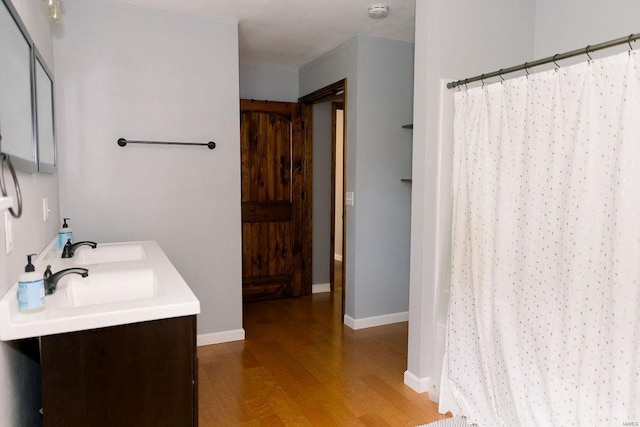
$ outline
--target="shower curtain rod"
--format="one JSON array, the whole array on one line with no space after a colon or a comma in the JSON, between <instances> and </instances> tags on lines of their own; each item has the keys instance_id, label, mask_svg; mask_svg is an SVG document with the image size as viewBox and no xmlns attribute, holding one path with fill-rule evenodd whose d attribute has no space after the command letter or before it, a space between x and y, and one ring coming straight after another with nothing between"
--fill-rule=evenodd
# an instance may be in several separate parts
<instances>
[{"instance_id":1,"label":"shower curtain rod","mask_svg":"<svg viewBox=\"0 0 640 427\"><path fill-rule=\"evenodd\" d=\"M628 36L605 42L594 45L590 45L583 48L555 55L541 59L511 67L502 69L489 73L479 75L465 79L447 83L447 88L450 89L460 86L494 77L502 77L503 74L519 71L524 69L528 74L528 69L537 66L553 62L557 65L556 61L561 60L580 55L586 55L591 59L589 53L608 48L621 44L628 43L630 48L633 49L630 42L640 39L640 33L636 33Z\"/></svg>"}]
</instances>

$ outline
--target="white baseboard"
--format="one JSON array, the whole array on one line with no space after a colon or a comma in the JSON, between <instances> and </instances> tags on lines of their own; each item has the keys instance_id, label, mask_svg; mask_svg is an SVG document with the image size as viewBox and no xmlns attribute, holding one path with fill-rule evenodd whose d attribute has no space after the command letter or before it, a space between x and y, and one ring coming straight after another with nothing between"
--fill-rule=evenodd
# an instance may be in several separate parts
<instances>
[{"instance_id":1,"label":"white baseboard","mask_svg":"<svg viewBox=\"0 0 640 427\"><path fill-rule=\"evenodd\" d=\"M330 283L322 283L320 284L312 284L312 292L313 294L317 293L330 292L330 290L331 292Z\"/></svg>"},{"instance_id":2,"label":"white baseboard","mask_svg":"<svg viewBox=\"0 0 640 427\"><path fill-rule=\"evenodd\" d=\"M429 392L429 385L430 381L429 377L421 377L423 378L418 377L407 370L404 373L404 384L408 386L419 393Z\"/></svg>"},{"instance_id":3,"label":"white baseboard","mask_svg":"<svg viewBox=\"0 0 640 427\"><path fill-rule=\"evenodd\" d=\"M337 262L338 261L342 262L343 258L342 255L336 254L334 254L334 258Z\"/></svg>"},{"instance_id":4,"label":"white baseboard","mask_svg":"<svg viewBox=\"0 0 640 427\"><path fill-rule=\"evenodd\" d=\"M245 339L245 329L238 329L236 330L232 330L217 332L216 333L202 334L197 335L197 346L201 346L243 340Z\"/></svg>"},{"instance_id":5,"label":"white baseboard","mask_svg":"<svg viewBox=\"0 0 640 427\"><path fill-rule=\"evenodd\" d=\"M409 316L409 312L400 312L398 313L393 313L384 315L355 319L347 315L344 316L344 324L352 329L356 330L361 329L408 321Z\"/></svg>"}]
</instances>

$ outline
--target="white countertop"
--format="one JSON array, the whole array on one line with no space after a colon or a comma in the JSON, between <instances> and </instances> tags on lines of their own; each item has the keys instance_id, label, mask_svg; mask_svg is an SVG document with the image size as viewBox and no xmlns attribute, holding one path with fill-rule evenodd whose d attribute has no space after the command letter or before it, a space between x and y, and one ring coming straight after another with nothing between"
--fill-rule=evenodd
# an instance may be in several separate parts
<instances>
[{"instance_id":1,"label":"white countertop","mask_svg":"<svg viewBox=\"0 0 640 427\"><path fill-rule=\"evenodd\" d=\"M80 264L78 254L82 251L90 251L89 246L78 249L73 259L61 259L61 249L49 249L39 256L35 263L37 273L43 273L47 265L51 265L54 273L62 269L72 267L83 267L89 270L88 280L93 278L95 284L100 276L103 280L99 286L109 286L103 278L114 277L114 287L119 274L130 272L147 272L153 276L154 296L131 297L127 300L89 304L74 306L69 303L72 286L82 286L83 282L79 275L71 274L61 278L55 293L46 296L45 309L37 313L24 314L18 311L17 290L17 283L13 285L0 301L0 339L4 341L106 327L153 320L198 314L200 310L199 302L189 287L155 241L98 244L99 248L114 247L111 249L141 247L144 255L142 259L96 264Z\"/></svg>"}]
</instances>

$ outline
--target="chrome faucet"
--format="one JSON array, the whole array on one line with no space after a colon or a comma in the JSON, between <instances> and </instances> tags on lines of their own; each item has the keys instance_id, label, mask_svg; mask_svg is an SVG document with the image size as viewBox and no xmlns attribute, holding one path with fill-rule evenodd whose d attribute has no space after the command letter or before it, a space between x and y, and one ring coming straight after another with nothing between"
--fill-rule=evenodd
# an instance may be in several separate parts
<instances>
[{"instance_id":1,"label":"chrome faucet","mask_svg":"<svg viewBox=\"0 0 640 427\"><path fill-rule=\"evenodd\" d=\"M63 249L61 258L71 258L74 256L75 250L81 246L90 246L95 249L97 247L97 243L89 241L83 241L72 244L68 240Z\"/></svg>"},{"instance_id":2,"label":"chrome faucet","mask_svg":"<svg viewBox=\"0 0 640 427\"><path fill-rule=\"evenodd\" d=\"M88 269L75 267L61 270L55 273L52 273L50 264L48 265L43 275L44 283L45 290L47 295L53 294L57 288L57 284L60 279L66 275L71 274L78 274L84 277L88 277Z\"/></svg>"}]
</instances>

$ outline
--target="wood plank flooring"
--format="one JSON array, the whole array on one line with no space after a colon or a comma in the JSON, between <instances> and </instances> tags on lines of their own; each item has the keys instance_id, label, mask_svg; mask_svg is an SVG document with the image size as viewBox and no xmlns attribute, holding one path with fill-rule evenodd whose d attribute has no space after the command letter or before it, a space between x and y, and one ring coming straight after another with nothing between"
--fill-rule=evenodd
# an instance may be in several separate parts
<instances>
[{"instance_id":1,"label":"wood plank flooring","mask_svg":"<svg viewBox=\"0 0 640 427\"><path fill-rule=\"evenodd\" d=\"M429 400L427 394L419 394L403 384L403 374L406 369L407 349L407 323L402 323L354 331L341 324L340 292L316 294L308 297L246 303L243 310L246 341L199 347L199 421L201 427L216 426L413 426L445 418L437 412L437 405Z\"/></svg>"}]
</instances>

